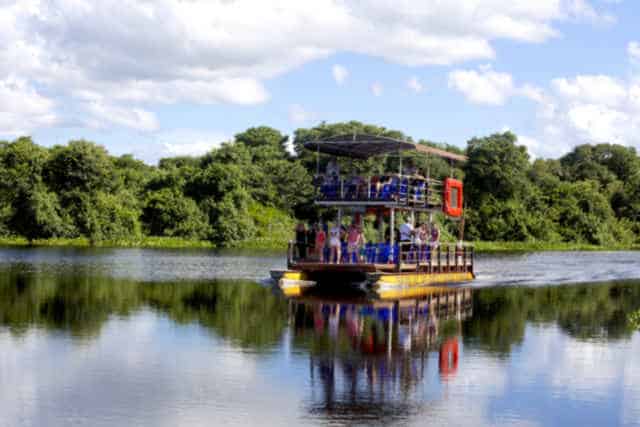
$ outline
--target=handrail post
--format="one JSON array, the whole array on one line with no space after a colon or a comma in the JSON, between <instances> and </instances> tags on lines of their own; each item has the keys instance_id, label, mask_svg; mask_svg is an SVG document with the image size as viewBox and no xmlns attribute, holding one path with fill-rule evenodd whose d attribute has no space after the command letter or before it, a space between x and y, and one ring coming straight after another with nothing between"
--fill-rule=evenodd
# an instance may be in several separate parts
<instances>
[{"instance_id":1,"label":"handrail post","mask_svg":"<svg viewBox=\"0 0 640 427\"><path fill-rule=\"evenodd\" d=\"M474 274L474 255L475 251L473 245L471 248L471 273Z\"/></svg>"},{"instance_id":2,"label":"handrail post","mask_svg":"<svg viewBox=\"0 0 640 427\"><path fill-rule=\"evenodd\" d=\"M463 272L466 272L467 270L467 247L465 246L463 246Z\"/></svg>"},{"instance_id":3,"label":"handrail post","mask_svg":"<svg viewBox=\"0 0 640 427\"><path fill-rule=\"evenodd\" d=\"M289 268L293 263L293 246L292 241L289 241L288 244L287 263L287 267Z\"/></svg>"},{"instance_id":4,"label":"handrail post","mask_svg":"<svg viewBox=\"0 0 640 427\"><path fill-rule=\"evenodd\" d=\"M370 200L371 196L371 179L373 179L369 176L367 179L368 184L367 187L367 200Z\"/></svg>"},{"instance_id":5,"label":"handrail post","mask_svg":"<svg viewBox=\"0 0 640 427\"><path fill-rule=\"evenodd\" d=\"M441 247L439 244L437 247L438 269L438 273L442 273L442 269L441 254Z\"/></svg>"},{"instance_id":6,"label":"handrail post","mask_svg":"<svg viewBox=\"0 0 640 427\"><path fill-rule=\"evenodd\" d=\"M447 245L447 250L446 254L447 262L446 268L447 266L447 272L450 272L451 267L450 264L450 252L451 246L449 245Z\"/></svg>"},{"instance_id":7,"label":"handrail post","mask_svg":"<svg viewBox=\"0 0 640 427\"><path fill-rule=\"evenodd\" d=\"M344 199L344 177L340 178L340 200L343 201Z\"/></svg>"}]
</instances>

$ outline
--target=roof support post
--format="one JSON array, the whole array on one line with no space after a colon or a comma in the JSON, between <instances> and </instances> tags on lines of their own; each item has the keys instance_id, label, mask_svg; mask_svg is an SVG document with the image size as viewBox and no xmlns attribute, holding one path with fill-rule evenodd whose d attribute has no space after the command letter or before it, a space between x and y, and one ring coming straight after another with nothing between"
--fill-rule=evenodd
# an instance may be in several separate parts
<instances>
[{"instance_id":1,"label":"roof support post","mask_svg":"<svg viewBox=\"0 0 640 427\"><path fill-rule=\"evenodd\" d=\"M390 241L389 262L393 262L394 257L395 235L395 208L391 208L390 211Z\"/></svg>"}]
</instances>

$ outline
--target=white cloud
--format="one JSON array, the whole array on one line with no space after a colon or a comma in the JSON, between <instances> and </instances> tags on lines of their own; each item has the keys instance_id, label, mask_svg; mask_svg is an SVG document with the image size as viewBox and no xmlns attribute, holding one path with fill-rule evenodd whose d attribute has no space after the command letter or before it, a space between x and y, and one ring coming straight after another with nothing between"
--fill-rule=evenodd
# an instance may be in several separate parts
<instances>
[{"instance_id":1,"label":"white cloud","mask_svg":"<svg viewBox=\"0 0 640 427\"><path fill-rule=\"evenodd\" d=\"M532 159L540 157L540 153L542 148L542 145L540 141L532 137L527 136L519 134L517 136L517 142L521 145L526 147L529 154Z\"/></svg>"},{"instance_id":2,"label":"white cloud","mask_svg":"<svg viewBox=\"0 0 640 427\"><path fill-rule=\"evenodd\" d=\"M332 68L332 74L335 81L338 85L340 85L344 84L349 75L349 73L347 69L343 66L338 64L334 64Z\"/></svg>"},{"instance_id":3,"label":"white cloud","mask_svg":"<svg viewBox=\"0 0 640 427\"><path fill-rule=\"evenodd\" d=\"M177 129L170 131L166 131L156 134L156 140L162 145L161 157L180 156L200 156L220 146L222 142L230 139L221 132L195 130L191 129Z\"/></svg>"},{"instance_id":4,"label":"white cloud","mask_svg":"<svg viewBox=\"0 0 640 427\"><path fill-rule=\"evenodd\" d=\"M546 107L548 114L545 118L552 129L557 130L561 137L579 143L604 141L628 145L640 146L640 83L635 81L625 81L602 75L581 75L571 78L559 78L552 81L553 94Z\"/></svg>"},{"instance_id":5,"label":"white cloud","mask_svg":"<svg viewBox=\"0 0 640 427\"><path fill-rule=\"evenodd\" d=\"M552 86L558 95L571 102L583 102L601 104L612 106L619 105L627 96L627 89L623 83L611 77L603 75L579 75L573 78L559 78L552 80Z\"/></svg>"},{"instance_id":6,"label":"white cloud","mask_svg":"<svg viewBox=\"0 0 640 427\"><path fill-rule=\"evenodd\" d=\"M423 85L416 76L412 76L407 82L407 86L408 88L416 93L420 93L424 90L424 86Z\"/></svg>"},{"instance_id":7,"label":"white cloud","mask_svg":"<svg viewBox=\"0 0 640 427\"><path fill-rule=\"evenodd\" d=\"M299 124L315 120L316 114L312 112L308 111L302 106L298 104L292 104L289 109L289 120L294 123Z\"/></svg>"},{"instance_id":8,"label":"white cloud","mask_svg":"<svg viewBox=\"0 0 640 427\"><path fill-rule=\"evenodd\" d=\"M586 0L540 0L536 1L464 0L444 2L437 0L407 0L399 4L382 0L358 1L319 0L312 2L281 0L273 2L211 0L173 1L106 0L97 2L88 0L22 0L1 2L0 11L0 80L6 80L11 72L22 77L27 87L42 89L53 98L53 115L69 111L95 116L97 108L75 94L96 92L109 110L135 112L137 119L129 120L117 113L112 125L148 129L154 129L153 119L144 113L161 103L225 103L252 105L265 102L269 97L264 81L306 63L339 52L348 52L373 56L404 65L452 64L470 60L492 59L495 55L492 43L499 39L540 43L557 36L556 22L571 19L592 20L600 16ZM30 112L15 111L14 123L32 123ZM114 118L113 112L97 111L104 116ZM339 71L335 81L344 81L344 73ZM140 116L145 124L136 124Z\"/></svg>"},{"instance_id":9,"label":"white cloud","mask_svg":"<svg viewBox=\"0 0 640 427\"><path fill-rule=\"evenodd\" d=\"M377 97L381 96L383 92L383 87L381 83L379 82L375 82L371 85L370 89L372 94Z\"/></svg>"},{"instance_id":10,"label":"white cloud","mask_svg":"<svg viewBox=\"0 0 640 427\"><path fill-rule=\"evenodd\" d=\"M633 146L640 149L640 80L634 79L624 80L605 75L576 75L578 76L557 78L551 81L548 90L526 85L516 91L518 95L526 97L536 102L538 107L537 121L538 133L535 139L520 136L520 142L527 147L534 156L556 157L565 153L577 145L587 143L600 143L605 142Z\"/></svg>"},{"instance_id":11,"label":"white cloud","mask_svg":"<svg viewBox=\"0 0 640 427\"><path fill-rule=\"evenodd\" d=\"M107 124L114 124L130 128L141 131L153 131L159 129L159 123L154 113L138 108L132 108L130 109L108 104L101 101L94 101L86 104L86 111L90 113L94 118L86 120L88 125L95 128L102 128L107 127Z\"/></svg>"},{"instance_id":12,"label":"white cloud","mask_svg":"<svg viewBox=\"0 0 640 427\"><path fill-rule=\"evenodd\" d=\"M635 62L640 62L640 43L636 41L632 41L628 43L627 48L627 52L630 59L631 60Z\"/></svg>"},{"instance_id":13,"label":"white cloud","mask_svg":"<svg viewBox=\"0 0 640 427\"><path fill-rule=\"evenodd\" d=\"M507 98L515 93L515 89L512 76L507 73L496 72L490 69L485 71L465 70L456 70L449 73L448 86L463 93L468 100L473 103L497 106L504 104Z\"/></svg>"},{"instance_id":14,"label":"white cloud","mask_svg":"<svg viewBox=\"0 0 640 427\"><path fill-rule=\"evenodd\" d=\"M17 136L27 134L34 129L39 127L52 125L56 123L57 119L54 109L54 103L49 99L41 95L23 79L10 76L0 82L0 135L13 136Z\"/></svg>"}]
</instances>

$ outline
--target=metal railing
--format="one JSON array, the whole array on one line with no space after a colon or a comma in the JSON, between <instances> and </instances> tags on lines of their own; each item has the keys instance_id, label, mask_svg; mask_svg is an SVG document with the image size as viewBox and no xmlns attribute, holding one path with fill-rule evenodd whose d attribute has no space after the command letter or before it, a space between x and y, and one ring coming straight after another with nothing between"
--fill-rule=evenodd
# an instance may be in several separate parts
<instances>
[{"instance_id":1,"label":"metal railing","mask_svg":"<svg viewBox=\"0 0 640 427\"><path fill-rule=\"evenodd\" d=\"M406 242L402 242L398 244L398 256L394 258L395 263L398 270L403 270L404 267L415 265L416 269L431 272L443 273L460 272L473 272L474 258L474 249L472 245L466 244L454 243L418 244Z\"/></svg>"},{"instance_id":2,"label":"metal railing","mask_svg":"<svg viewBox=\"0 0 640 427\"><path fill-rule=\"evenodd\" d=\"M418 244L406 242L401 242L392 246L385 243L369 243L358 250L356 254L347 252L346 245L341 248L340 264L384 264L393 265L397 271L406 271L414 268L418 271L426 271L432 273L473 272L474 262L474 249L472 245L456 243L432 243ZM288 246L287 257L288 265L295 265L299 263L317 263L332 264L336 263L336 259L330 259L331 252L328 247L322 248L323 252L320 256L317 250L315 254L305 253L302 258L296 252L296 242L291 241Z\"/></svg>"},{"instance_id":3,"label":"metal railing","mask_svg":"<svg viewBox=\"0 0 640 427\"><path fill-rule=\"evenodd\" d=\"M443 183L435 179L393 174L370 177L354 176L350 177L338 176L315 176L315 183L318 193L318 201L333 202L385 202L424 207L430 207L441 206L442 202Z\"/></svg>"}]
</instances>

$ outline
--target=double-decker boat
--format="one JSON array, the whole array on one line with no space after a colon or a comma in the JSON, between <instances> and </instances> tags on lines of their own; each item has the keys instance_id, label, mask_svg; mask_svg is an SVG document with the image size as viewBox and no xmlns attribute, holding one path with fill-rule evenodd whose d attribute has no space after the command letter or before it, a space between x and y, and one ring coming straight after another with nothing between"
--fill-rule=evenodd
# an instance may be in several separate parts
<instances>
[{"instance_id":1,"label":"double-decker boat","mask_svg":"<svg viewBox=\"0 0 640 427\"><path fill-rule=\"evenodd\" d=\"M463 242L461 222L459 240L455 243L442 243L437 239L417 241L413 239L400 241L396 227L397 215L406 215L409 230L415 229L416 221L425 215L432 226L434 213L441 212L450 218L459 220L463 218L463 183L452 177L434 179L403 167L403 158L410 152L426 156L438 156L452 162L465 162L467 157L425 145L386 137L355 134L332 137L304 143L306 149L315 152L317 160L316 180L317 194L315 205L335 214L334 228L340 228L346 215L350 215L354 224L362 229L365 214L375 216L378 227L378 238L360 245L356 254L342 240L334 251L327 247L318 248L312 253L296 253L299 242L290 242L287 254L287 270L272 270L271 276L286 295L298 295L311 288L337 288L352 284L383 297L411 297L420 295L426 286L466 282L474 279L474 252L472 246ZM398 169L373 176L341 175L337 168L328 168L321 174L321 155L361 160L386 155L398 155ZM329 164L337 165L336 159L330 159ZM329 245L338 245L335 241Z\"/></svg>"}]
</instances>

